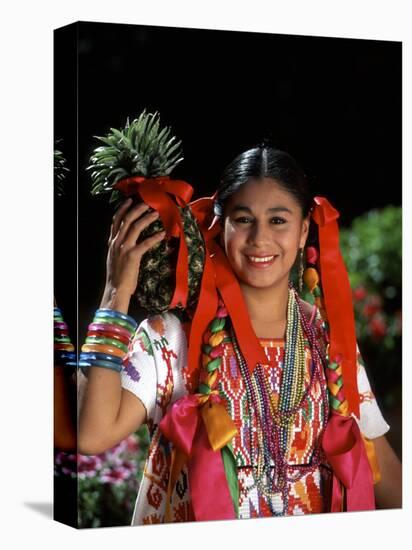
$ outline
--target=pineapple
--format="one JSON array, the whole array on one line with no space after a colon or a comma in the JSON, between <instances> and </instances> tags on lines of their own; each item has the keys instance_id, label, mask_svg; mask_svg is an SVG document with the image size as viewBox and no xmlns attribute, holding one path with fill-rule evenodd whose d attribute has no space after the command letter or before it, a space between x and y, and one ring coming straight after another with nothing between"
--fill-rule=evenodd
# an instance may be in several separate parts
<instances>
[{"instance_id":1,"label":"pineapple","mask_svg":"<svg viewBox=\"0 0 412 550\"><path fill-rule=\"evenodd\" d=\"M139 117L131 122L127 121L123 129L112 128L106 137L96 137L104 144L94 150L87 170L91 171L92 187L92 195L110 193L110 202L117 206L122 200L121 192L113 187L117 182L130 176L142 176L147 177L168 176L183 159L181 149L181 141L176 141L169 127L161 128L158 113L147 113L145 109ZM158 314L169 310L175 287L175 273L179 243L179 239L172 237L168 241L164 240L145 253L141 261L136 297L141 307L147 310L149 314ZM196 220L189 206L182 208L178 205L184 228L184 236L188 250L188 281L189 291L187 307L192 307L197 303L205 255L204 242ZM142 240L165 228L159 218L151 224L141 234L138 240ZM179 313L183 313L183 304L178 304ZM139 197L135 202L141 202Z\"/></svg>"}]
</instances>

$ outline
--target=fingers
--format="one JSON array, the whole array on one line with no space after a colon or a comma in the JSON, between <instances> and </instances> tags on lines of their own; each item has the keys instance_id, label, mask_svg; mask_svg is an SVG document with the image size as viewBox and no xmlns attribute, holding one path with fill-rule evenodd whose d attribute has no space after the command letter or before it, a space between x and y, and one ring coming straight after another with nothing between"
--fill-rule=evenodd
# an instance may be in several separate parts
<instances>
[{"instance_id":1,"label":"fingers","mask_svg":"<svg viewBox=\"0 0 412 550\"><path fill-rule=\"evenodd\" d=\"M117 232L113 234L113 241L117 246L121 246L123 243L131 225L138 219L151 207L144 203L140 203L128 210L123 210L122 213L119 210L119 214L122 214L116 221L116 225L118 228Z\"/></svg>"},{"instance_id":2,"label":"fingers","mask_svg":"<svg viewBox=\"0 0 412 550\"><path fill-rule=\"evenodd\" d=\"M138 256L142 257L145 252L146 252L162 241L166 234L166 231L161 231L147 238L138 245L136 245L135 249Z\"/></svg>"},{"instance_id":3,"label":"fingers","mask_svg":"<svg viewBox=\"0 0 412 550\"><path fill-rule=\"evenodd\" d=\"M127 234L123 240L123 244L127 250L135 246L138 239L142 231L146 228L152 223L159 217L159 213L155 210L154 212L146 213L136 220L130 225L129 230Z\"/></svg>"},{"instance_id":4,"label":"fingers","mask_svg":"<svg viewBox=\"0 0 412 550\"><path fill-rule=\"evenodd\" d=\"M115 213L112 219L112 223L110 233L110 240L112 240L118 232L123 216L128 209L132 203L132 199L128 198L118 209Z\"/></svg>"}]
</instances>

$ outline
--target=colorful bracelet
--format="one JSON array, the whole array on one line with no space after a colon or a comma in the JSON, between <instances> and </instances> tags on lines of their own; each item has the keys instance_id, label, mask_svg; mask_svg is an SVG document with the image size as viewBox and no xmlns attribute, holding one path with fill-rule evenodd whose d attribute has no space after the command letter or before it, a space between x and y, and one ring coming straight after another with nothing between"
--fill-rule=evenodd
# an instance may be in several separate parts
<instances>
[{"instance_id":1,"label":"colorful bracelet","mask_svg":"<svg viewBox=\"0 0 412 550\"><path fill-rule=\"evenodd\" d=\"M74 352L74 347L70 339L68 326L64 321L61 310L57 307L54 307L54 366L77 367L76 355Z\"/></svg>"},{"instance_id":2,"label":"colorful bracelet","mask_svg":"<svg viewBox=\"0 0 412 550\"><path fill-rule=\"evenodd\" d=\"M107 323L113 323L122 326L127 329L131 332L135 331L137 327L136 321L127 315L117 311L104 308L104 309L98 309L95 315L94 322Z\"/></svg>"},{"instance_id":3,"label":"colorful bracelet","mask_svg":"<svg viewBox=\"0 0 412 550\"><path fill-rule=\"evenodd\" d=\"M119 349L112 346L107 345L103 344L99 344L87 343L88 339L86 337L86 343L82 347L82 352L100 352L122 358L127 354Z\"/></svg>"},{"instance_id":4,"label":"colorful bracelet","mask_svg":"<svg viewBox=\"0 0 412 550\"><path fill-rule=\"evenodd\" d=\"M122 369L122 362L128 351L128 345L137 328L137 323L133 318L126 314L107 308L101 308L96 311L93 321L89 326L85 342L82 347L80 357L79 366L87 377L88 367L97 367L106 368L120 372Z\"/></svg>"},{"instance_id":5,"label":"colorful bracelet","mask_svg":"<svg viewBox=\"0 0 412 550\"><path fill-rule=\"evenodd\" d=\"M100 328L97 330L98 329L94 329L92 330L89 326L89 329L87 333L87 336L108 337L112 338L124 343L124 344L128 345L130 332L127 332L126 334L113 331L113 329L109 329L105 330Z\"/></svg>"},{"instance_id":6,"label":"colorful bracelet","mask_svg":"<svg viewBox=\"0 0 412 550\"><path fill-rule=\"evenodd\" d=\"M92 333L88 333L87 337L90 343L97 344L102 344L111 345L117 347L127 353L128 347L128 341L126 344L117 339L104 335L100 335L102 334L97 335Z\"/></svg>"},{"instance_id":7,"label":"colorful bracelet","mask_svg":"<svg viewBox=\"0 0 412 550\"><path fill-rule=\"evenodd\" d=\"M98 332L105 332L110 331L110 333L117 334L126 338L129 338L130 332L126 329L120 326L114 324L104 323L91 323L88 328L89 331Z\"/></svg>"},{"instance_id":8,"label":"colorful bracelet","mask_svg":"<svg viewBox=\"0 0 412 550\"><path fill-rule=\"evenodd\" d=\"M82 352L80 355L80 360L82 361L89 362L92 360L98 360L111 361L120 365L122 364L122 359L119 357L114 356L103 353L95 352Z\"/></svg>"},{"instance_id":9,"label":"colorful bracelet","mask_svg":"<svg viewBox=\"0 0 412 550\"><path fill-rule=\"evenodd\" d=\"M96 366L99 367L107 368L113 370L117 372L121 372L122 368L121 365L117 365L111 361L96 360L88 361L84 360L80 360L79 362L79 366L83 369Z\"/></svg>"}]
</instances>

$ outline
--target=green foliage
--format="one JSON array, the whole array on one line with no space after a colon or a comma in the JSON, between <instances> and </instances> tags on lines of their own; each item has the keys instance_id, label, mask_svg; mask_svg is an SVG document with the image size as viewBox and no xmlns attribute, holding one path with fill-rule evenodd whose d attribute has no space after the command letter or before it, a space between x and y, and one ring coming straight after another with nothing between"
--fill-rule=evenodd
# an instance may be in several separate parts
<instances>
[{"instance_id":1,"label":"green foliage","mask_svg":"<svg viewBox=\"0 0 412 550\"><path fill-rule=\"evenodd\" d=\"M66 176L69 171L67 166L67 162L63 154L60 150L56 149L54 151L54 177L55 189L57 196L64 196L64 184Z\"/></svg>"},{"instance_id":2,"label":"green foliage","mask_svg":"<svg viewBox=\"0 0 412 550\"><path fill-rule=\"evenodd\" d=\"M400 326L402 267L401 247L402 213L400 208L389 206L382 210L373 210L354 220L351 228L341 230L341 249L348 271L353 293L358 335L361 339L379 342L380 348L391 350L396 346L396 338L400 333Z\"/></svg>"},{"instance_id":3,"label":"green foliage","mask_svg":"<svg viewBox=\"0 0 412 550\"><path fill-rule=\"evenodd\" d=\"M139 117L130 122L128 118L125 127L121 129L111 128L108 134L103 137L94 136L104 144L95 149L90 159L90 164L86 169L91 171L92 187L92 194L111 193L110 202L118 203L121 198L120 192L112 188L119 180L133 176L155 177L169 175L176 166L183 160L181 146L181 141L176 141L176 137L172 136L170 127L160 128L159 113L146 113L145 109Z\"/></svg>"},{"instance_id":4,"label":"green foliage","mask_svg":"<svg viewBox=\"0 0 412 550\"><path fill-rule=\"evenodd\" d=\"M352 287L355 288L362 284L372 291L376 292L389 299L400 297L402 272L402 213L401 208L389 206L382 210L373 210L354 220L350 229L341 229L341 250L347 266Z\"/></svg>"},{"instance_id":5,"label":"green foliage","mask_svg":"<svg viewBox=\"0 0 412 550\"><path fill-rule=\"evenodd\" d=\"M358 343L370 371L382 404L388 409L395 406L400 394L401 374L402 287L402 210L398 207L389 206L381 210L373 210L355 219L350 228L340 230L340 243L342 254L346 264L353 292L353 299Z\"/></svg>"}]
</instances>

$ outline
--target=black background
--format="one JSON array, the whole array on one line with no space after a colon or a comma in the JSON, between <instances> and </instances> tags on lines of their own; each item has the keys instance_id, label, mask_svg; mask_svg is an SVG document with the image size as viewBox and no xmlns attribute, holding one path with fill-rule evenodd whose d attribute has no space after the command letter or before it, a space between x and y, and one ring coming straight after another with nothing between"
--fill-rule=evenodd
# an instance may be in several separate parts
<instances>
[{"instance_id":1,"label":"black background","mask_svg":"<svg viewBox=\"0 0 412 550\"><path fill-rule=\"evenodd\" d=\"M242 32L171 28L98 23L78 23L55 32L55 137L62 140L61 146L72 171L66 185L66 197L55 199L55 291L57 300L71 326L75 326L77 293L79 308L79 341L99 304L104 285L106 245L113 211L106 198L90 197L90 177L85 170L92 151L99 143L92 136L105 134L110 128L124 126L127 116L134 118L144 109L160 112L162 124L170 125L176 136L183 141L184 159L172 176L187 180L195 189L194 197L213 194L223 168L235 155L265 138L271 138L276 145L292 154L305 170L315 194L325 194L341 213L341 224L345 226L356 216L375 207L401 204L402 76L402 44L398 42L293 36Z\"/></svg>"}]
</instances>

